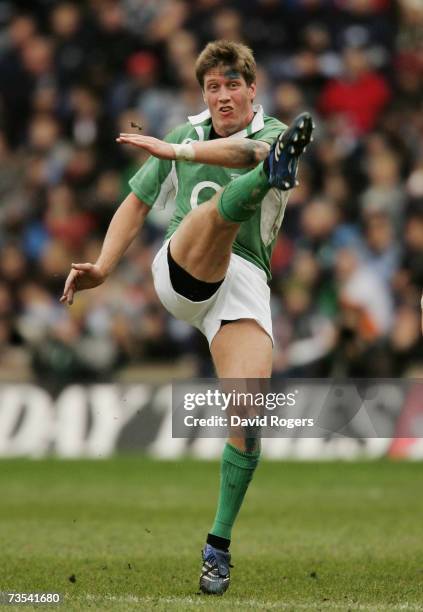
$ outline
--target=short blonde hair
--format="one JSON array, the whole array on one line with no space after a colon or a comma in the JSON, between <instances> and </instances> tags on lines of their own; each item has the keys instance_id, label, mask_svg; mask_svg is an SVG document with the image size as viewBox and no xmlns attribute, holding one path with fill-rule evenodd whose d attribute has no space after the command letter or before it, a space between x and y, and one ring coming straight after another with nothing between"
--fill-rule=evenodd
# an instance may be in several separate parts
<instances>
[{"instance_id":1,"label":"short blonde hair","mask_svg":"<svg viewBox=\"0 0 423 612\"><path fill-rule=\"evenodd\" d=\"M243 44L224 40L218 40L209 43L200 54L196 62L195 71L196 69L196 77L202 89L204 89L204 78L206 73L212 69L224 65L235 69L242 75L248 86L256 81L256 65L252 50L247 46Z\"/></svg>"}]
</instances>

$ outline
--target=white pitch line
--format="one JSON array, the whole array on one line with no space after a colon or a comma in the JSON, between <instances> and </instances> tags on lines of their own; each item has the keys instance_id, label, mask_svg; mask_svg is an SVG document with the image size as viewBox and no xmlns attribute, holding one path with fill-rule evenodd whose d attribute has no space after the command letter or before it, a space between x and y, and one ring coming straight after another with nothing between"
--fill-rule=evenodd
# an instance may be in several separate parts
<instances>
[{"instance_id":1,"label":"white pitch line","mask_svg":"<svg viewBox=\"0 0 423 612\"><path fill-rule=\"evenodd\" d=\"M319 601L311 603L300 603L297 601L290 602L285 600L269 601L262 601L251 599L236 599L228 598L226 601L219 598L219 604L223 604L227 603L230 607L236 606L241 608L266 609L313 610L338 609L336 610L345 609L363 612L396 612L402 610L413 612L421 612L423 608L419 605L406 603L400 604L356 604L343 601L339 602ZM164 597L142 596L130 595L120 596L109 594L100 595L86 594L85 596L75 597L76 600L83 599L93 602L98 602L107 601L126 604L146 604L150 603L159 604L166 604L195 605L199 607L205 605L209 605L211 601L210 597L179 597L175 596Z\"/></svg>"}]
</instances>

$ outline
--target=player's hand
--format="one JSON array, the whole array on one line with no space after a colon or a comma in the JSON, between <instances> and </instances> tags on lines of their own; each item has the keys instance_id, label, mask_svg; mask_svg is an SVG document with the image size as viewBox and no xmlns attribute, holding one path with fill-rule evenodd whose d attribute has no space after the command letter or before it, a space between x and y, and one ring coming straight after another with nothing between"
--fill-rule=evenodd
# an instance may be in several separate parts
<instances>
[{"instance_id":1,"label":"player's hand","mask_svg":"<svg viewBox=\"0 0 423 612\"><path fill-rule=\"evenodd\" d=\"M166 142L156 138L142 135L127 133L121 133L116 141L122 144L129 144L136 147L142 148L155 157L166 160L173 160L175 157L174 151L171 145Z\"/></svg>"},{"instance_id":2,"label":"player's hand","mask_svg":"<svg viewBox=\"0 0 423 612\"><path fill-rule=\"evenodd\" d=\"M97 265L90 263L72 263L71 270L66 280L62 296L59 301L72 306L74 294L78 291L95 287L103 283L106 278L106 276Z\"/></svg>"}]
</instances>

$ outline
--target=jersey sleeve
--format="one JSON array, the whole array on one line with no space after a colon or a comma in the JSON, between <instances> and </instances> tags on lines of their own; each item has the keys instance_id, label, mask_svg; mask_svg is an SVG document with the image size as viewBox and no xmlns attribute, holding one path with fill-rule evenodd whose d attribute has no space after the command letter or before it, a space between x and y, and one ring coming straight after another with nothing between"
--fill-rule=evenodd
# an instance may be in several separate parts
<instances>
[{"instance_id":1,"label":"jersey sleeve","mask_svg":"<svg viewBox=\"0 0 423 612\"><path fill-rule=\"evenodd\" d=\"M168 200L174 195L175 187L172 176L174 171L174 162L170 160L164 160L151 156L147 160L129 181L129 185L133 193L150 207L154 206L159 209L165 207ZM181 130L177 127L163 139L167 142L178 143Z\"/></svg>"},{"instance_id":2,"label":"jersey sleeve","mask_svg":"<svg viewBox=\"0 0 423 612\"><path fill-rule=\"evenodd\" d=\"M253 135L254 140L258 140L263 141L271 145L279 134L283 131L287 129L287 126L278 120L276 119L272 118L265 122L264 127Z\"/></svg>"}]
</instances>

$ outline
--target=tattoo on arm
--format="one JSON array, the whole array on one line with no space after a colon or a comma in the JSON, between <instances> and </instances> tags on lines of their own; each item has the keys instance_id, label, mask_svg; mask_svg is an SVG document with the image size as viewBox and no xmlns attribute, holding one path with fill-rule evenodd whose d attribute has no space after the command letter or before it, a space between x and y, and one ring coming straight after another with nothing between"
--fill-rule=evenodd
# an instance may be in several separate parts
<instances>
[{"instance_id":1,"label":"tattoo on arm","mask_svg":"<svg viewBox=\"0 0 423 612\"><path fill-rule=\"evenodd\" d=\"M266 143L262 141L255 141L246 139L242 143L241 147L237 149L236 157L239 157L239 162L248 166L255 166L261 161L265 159L271 147Z\"/></svg>"}]
</instances>

